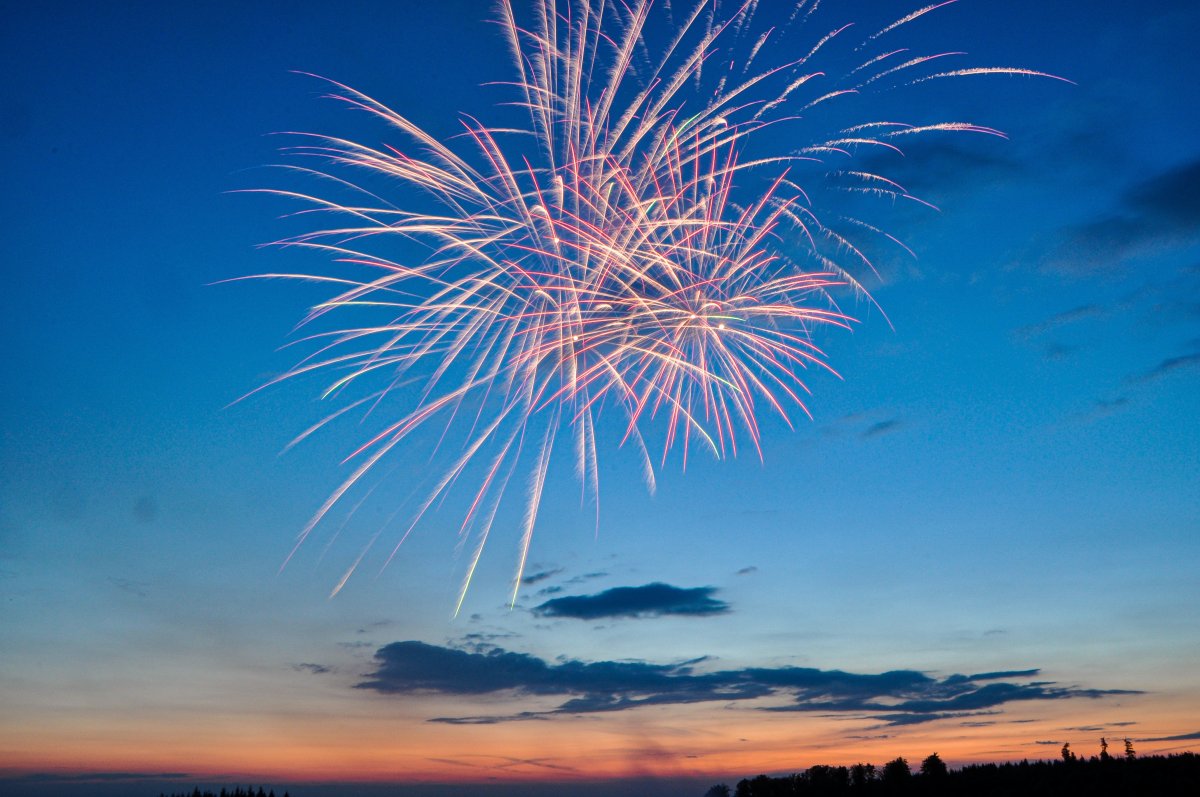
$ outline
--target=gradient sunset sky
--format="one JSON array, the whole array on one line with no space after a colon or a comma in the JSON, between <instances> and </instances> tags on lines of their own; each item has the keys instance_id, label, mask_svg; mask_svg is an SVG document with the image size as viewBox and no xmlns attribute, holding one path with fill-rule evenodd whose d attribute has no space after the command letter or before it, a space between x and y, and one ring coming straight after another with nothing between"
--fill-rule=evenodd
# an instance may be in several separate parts
<instances>
[{"instance_id":1,"label":"gradient sunset sky","mask_svg":"<svg viewBox=\"0 0 1200 797\"><path fill-rule=\"evenodd\" d=\"M856 329L819 338L842 378L812 373L811 421L764 420L763 457L669 459L651 496L617 419L601 433L600 525L565 459L552 468L518 602L509 609L520 503L502 515L460 615L451 617L468 556L457 548L461 495L423 522L387 569L374 551L335 599L328 595L374 534L393 544L432 461L433 428L385 464L386 476L352 516L334 515L280 572L298 532L349 471L341 464L368 428L343 422L279 452L337 406L319 400L321 381L303 380L238 399L296 363L294 324L328 293L320 286L224 280L265 272L333 269L316 256L260 246L294 230L288 203L241 189L297 187L279 170L282 130L408 145L390 131L328 99L312 72L363 90L443 138L458 134L461 112L488 120L513 74L491 2L11 3L0 31L1 90L4 389L0 395L0 791L13 795L150 794L201 784L264 782L302 795L374 793L372 784L499 784L598 782L597 792L700 796L707 784L812 766L940 755L951 764L1097 752L1100 737L1131 738L1140 754L1200 750L1200 94L1200 5L1190 0L961 0L897 31L897 45L919 52L967 51L969 65L1030 67L1071 80L973 76L879 96L881 115L987 124L1009 135L928 137L879 167L935 207L898 204L885 226L916 253L888 252L869 286L882 311L859 303ZM824 0L811 39L844 22L899 17L923 3ZM791 5L763 0L759 17L786 16Z\"/></svg>"}]
</instances>

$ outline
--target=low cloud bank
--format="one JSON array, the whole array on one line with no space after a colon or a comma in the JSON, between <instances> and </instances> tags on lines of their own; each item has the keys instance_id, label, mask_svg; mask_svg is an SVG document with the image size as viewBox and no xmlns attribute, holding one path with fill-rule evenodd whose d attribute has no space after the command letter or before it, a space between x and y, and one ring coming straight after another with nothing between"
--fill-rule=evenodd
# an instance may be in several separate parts
<instances>
[{"instance_id":1,"label":"low cloud bank","mask_svg":"<svg viewBox=\"0 0 1200 797\"><path fill-rule=\"evenodd\" d=\"M432 721L459 724L484 724L626 710L646 706L784 698L787 702L761 708L775 712L816 712L878 719L891 727L998 712L1007 703L1141 694L1137 691L1092 689L1033 680L1040 671L1032 669L950 676L939 679L918 671L898 670L872 674L799 667L749 668L705 672L698 669L705 659L668 665L637 661L545 661L532 655L495 648L474 652L413 641L400 641L381 647L375 654L376 669L356 687L389 696L419 694L457 696L509 693L516 699L533 696L561 699L557 706L546 710L493 715L436 718Z\"/></svg>"}]
</instances>

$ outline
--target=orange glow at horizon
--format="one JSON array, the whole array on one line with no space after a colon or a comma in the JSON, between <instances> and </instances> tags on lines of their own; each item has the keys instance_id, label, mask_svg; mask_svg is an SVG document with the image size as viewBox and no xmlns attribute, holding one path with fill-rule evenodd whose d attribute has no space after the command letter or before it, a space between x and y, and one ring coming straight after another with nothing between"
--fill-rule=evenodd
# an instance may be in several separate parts
<instances>
[{"instance_id":1,"label":"orange glow at horizon","mask_svg":"<svg viewBox=\"0 0 1200 797\"><path fill-rule=\"evenodd\" d=\"M878 765L902 755L914 767L934 751L952 766L993 761L1057 758L1064 740L1080 755L1095 755L1102 735L1118 746L1122 736L1131 736L1140 755L1178 751L1179 744L1139 742L1137 737L1179 734L1188 719L1166 696L1155 701L1159 720L1103 731L1065 730L1113 723L1121 711L1110 703L1023 706L998 714L904 728L888 728L873 720L841 721L798 712L768 713L702 705L640 709L621 716L581 717L507 723L502 734L492 725L450 725L386 715L389 707L345 716L304 714L182 716L176 721L127 715L116 719L43 720L17 734L10 730L0 737L0 771L21 773L186 772L192 778L326 782L462 783L588 781L645 777L730 779L801 771L816 764L845 765L866 761ZM1137 715L1150 716L1144 704Z\"/></svg>"}]
</instances>

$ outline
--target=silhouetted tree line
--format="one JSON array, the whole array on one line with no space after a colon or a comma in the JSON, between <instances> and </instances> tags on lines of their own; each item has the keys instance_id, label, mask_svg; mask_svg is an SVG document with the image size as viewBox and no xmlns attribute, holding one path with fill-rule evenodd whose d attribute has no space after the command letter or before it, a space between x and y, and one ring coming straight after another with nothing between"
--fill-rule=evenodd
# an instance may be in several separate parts
<instances>
[{"instance_id":1,"label":"silhouetted tree line","mask_svg":"<svg viewBox=\"0 0 1200 797\"><path fill-rule=\"evenodd\" d=\"M243 790L240 786L231 791L223 787L218 794L208 790L202 791L197 787L191 792L181 792L168 795L160 793L159 797L275 797L274 790L266 791L261 786L256 790L251 786ZM283 797L290 797L289 793L285 791Z\"/></svg>"},{"instance_id":2,"label":"silhouetted tree line","mask_svg":"<svg viewBox=\"0 0 1200 797\"><path fill-rule=\"evenodd\" d=\"M1107 741L1102 739L1100 756L1078 757L1064 744L1060 760L968 765L951 771L935 752L926 758L915 773L903 756L881 766L860 763L850 767L816 765L801 773L778 777L760 776L741 780L733 791L726 783L712 786L704 797L820 797L840 795L898 795L942 797L1064 797L1072 794L1093 797L1157 795L1200 795L1200 756L1190 753L1162 756L1137 757L1130 741L1126 739L1124 756L1109 755Z\"/></svg>"}]
</instances>

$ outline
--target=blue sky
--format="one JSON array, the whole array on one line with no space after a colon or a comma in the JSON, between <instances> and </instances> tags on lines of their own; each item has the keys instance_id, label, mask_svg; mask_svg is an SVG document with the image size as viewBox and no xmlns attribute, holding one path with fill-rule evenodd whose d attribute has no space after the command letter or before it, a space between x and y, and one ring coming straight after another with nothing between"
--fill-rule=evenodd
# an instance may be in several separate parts
<instances>
[{"instance_id":1,"label":"blue sky","mask_svg":"<svg viewBox=\"0 0 1200 797\"><path fill-rule=\"evenodd\" d=\"M918 255L884 254L870 305L851 306L863 323L820 340L843 379L814 375L811 423L765 422L764 459L669 461L650 496L616 424L601 431L601 518L582 507L569 461L552 470L526 577L516 609L505 605L517 553L516 506L502 518L459 618L450 618L467 558L456 550L454 505L432 516L376 578L378 562L329 601L338 578L428 469L432 431L390 462L394 470L335 539L338 515L278 573L298 531L339 482L363 432L350 421L278 453L329 410L311 379L237 399L295 363L292 328L323 290L279 282L219 282L257 273L330 267L315 256L260 247L293 229L283 202L238 190L293 185L276 171L282 131L315 131L380 142L388 131L324 98L322 84L291 70L319 73L369 93L441 137L455 134L459 112L488 116L504 90L480 85L510 75L489 3L252 4L177 9L149 3L102 9L52 3L15 7L0 39L7 84L0 94L5 160L2 333L8 362L0 450L0 774L30 793L70 792L80 774L107 772L331 781L406 777L439 782L566 777L726 778L939 750L952 762L1055 754L1063 741L1087 747L1100 735L1133 736L1142 751L1195 748L1197 693L1200 460L1200 204L1194 3L1049 3L965 0L904 31L908 47L968 50L972 64L1030 67L1071 79L967 78L881 97L878 111L980 122L1009 135L928 138L878 166L940 209L898 206L885 225ZM429 720L554 711L583 686L546 688L533 674L496 689L420 683L418 661L387 689L366 687L419 643L449 656L517 655L537 673L567 663L623 662L699 676L754 670L760 688L791 667L875 676L910 670L937 686L955 674L1021 673L998 679L1024 696L907 726L873 705L928 693L885 690L838 710L764 711L804 696L778 689L759 704L730 699L664 705L467 726ZM655 585L638 612L603 616L624 589ZM571 595L594 607L586 619L534 608ZM873 9L829 2L825 18L851 20Z\"/></svg>"}]
</instances>

